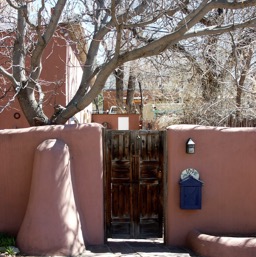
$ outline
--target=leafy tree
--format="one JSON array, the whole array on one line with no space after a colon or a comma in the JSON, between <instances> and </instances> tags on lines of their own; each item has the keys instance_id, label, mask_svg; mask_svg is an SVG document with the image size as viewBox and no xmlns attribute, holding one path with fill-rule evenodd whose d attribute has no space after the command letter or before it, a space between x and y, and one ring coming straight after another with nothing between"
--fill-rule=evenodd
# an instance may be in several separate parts
<instances>
[{"instance_id":1,"label":"leafy tree","mask_svg":"<svg viewBox=\"0 0 256 257\"><path fill-rule=\"evenodd\" d=\"M6 0L8 6L2 4L0 8L7 8L18 15L15 19L9 16L4 19L10 18L9 22L15 26L15 33L13 37L10 57L7 62L10 68L0 67L0 73L10 81L24 113L30 125L36 125L35 120L40 120L42 124L63 124L71 117L91 103L103 88L109 76L118 68L128 62L147 57L158 55L173 47L179 43L194 38L199 38L203 36L211 36L229 32L239 29L255 26L256 18L255 6L256 0L213 0L207 1L189 0L174 1L166 0L162 1L154 0L150 1L144 0L133 1L113 0L76 0L72 1L64 0L58 0L54 1L48 0L35 1L31 0ZM45 115L42 104L43 93L40 89L41 59L44 51L56 31L60 21L67 23L76 21L84 25L88 39L88 49L83 49L87 57L83 66L83 76L78 89L71 101L63 109L59 110L51 118ZM216 15L223 15L223 18L210 23L203 22ZM38 5L35 16L29 7L31 4ZM52 8L53 12L49 12L48 6ZM29 63L26 61L30 55Z\"/></svg>"}]
</instances>

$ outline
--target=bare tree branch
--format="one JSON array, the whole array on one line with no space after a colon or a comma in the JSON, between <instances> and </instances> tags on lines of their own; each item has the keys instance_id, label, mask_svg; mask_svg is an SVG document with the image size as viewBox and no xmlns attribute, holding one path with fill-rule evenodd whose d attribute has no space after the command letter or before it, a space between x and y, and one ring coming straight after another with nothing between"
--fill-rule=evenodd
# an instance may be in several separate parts
<instances>
[{"instance_id":1,"label":"bare tree branch","mask_svg":"<svg viewBox=\"0 0 256 257\"><path fill-rule=\"evenodd\" d=\"M41 4L37 13L37 21L35 26L24 1L18 1L7 0L10 7L18 11L17 30L16 39L12 49L6 50L5 59L12 55L13 75L2 68L0 72L6 77L11 80L16 87L20 85L21 90L18 97L24 110L28 106L33 110L28 113L30 125L35 117L44 123L54 122L58 124L63 124L71 117L90 104L103 88L107 80L114 70L128 62L143 58L161 54L168 49L177 46L186 56L188 60L193 61L194 56L189 54L180 43L187 42L192 42L192 38L200 38L205 41L205 36L215 36L238 29L256 26L256 18L255 14L256 0L234 0L169 1L145 0L137 1L133 0L123 1L119 0L71 1L63 0L49 1L41 0ZM43 53L53 36L58 26L62 13L64 18L64 23L78 21L79 27L83 26L88 33L87 37L88 51L84 47L84 42L80 42L79 35L67 40L67 44L71 42L78 42L77 50L84 51L83 75L77 91L66 107L56 112L52 120L45 116L41 104L43 91L39 81L42 67L41 60ZM43 23L45 10L48 10L48 3L53 7L48 25ZM103 57L101 47L104 43L105 52ZM33 35L27 31L28 24ZM200 67L196 66L197 72L201 73ZM68 25L64 28L69 29L73 26ZM35 97L37 91L42 93ZM216 62L213 56L210 61ZM31 61L28 66L25 60Z\"/></svg>"},{"instance_id":2,"label":"bare tree branch","mask_svg":"<svg viewBox=\"0 0 256 257\"><path fill-rule=\"evenodd\" d=\"M12 74L7 71L1 66L0 67L0 74L1 74L10 80L14 86L15 87L19 87L20 83L16 81Z\"/></svg>"},{"instance_id":3,"label":"bare tree branch","mask_svg":"<svg viewBox=\"0 0 256 257\"><path fill-rule=\"evenodd\" d=\"M213 26L201 29L198 29L192 32L190 32L188 31L182 38L181 36L181 40L187 39L193 37L197 37L207 35L216 35L221 34L239 29L248 27L252 27L256 26L256 18L254 18L250 20L242 23L237 23L219 26Z\"/></svg>"}]
</instances>

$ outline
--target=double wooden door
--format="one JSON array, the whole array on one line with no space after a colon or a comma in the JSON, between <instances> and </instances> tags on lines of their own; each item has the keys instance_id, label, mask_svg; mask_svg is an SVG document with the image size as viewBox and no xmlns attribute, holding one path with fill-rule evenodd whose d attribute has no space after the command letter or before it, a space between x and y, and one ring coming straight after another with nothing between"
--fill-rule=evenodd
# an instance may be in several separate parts
<instances>
[{"instance_id":1,"label":"double wooden door","mask_svg":"<svg viewBox=\"0 0 256 257\"><path fill-rule=\"evenodd\" d=\"M106 130L105 135L105 189L106 227L107 237L118 238L137 238L162 237L163 221L163 188L164 166L164 139L165 133L160 131L126 131Z\"/></svg>"}]
</instances>

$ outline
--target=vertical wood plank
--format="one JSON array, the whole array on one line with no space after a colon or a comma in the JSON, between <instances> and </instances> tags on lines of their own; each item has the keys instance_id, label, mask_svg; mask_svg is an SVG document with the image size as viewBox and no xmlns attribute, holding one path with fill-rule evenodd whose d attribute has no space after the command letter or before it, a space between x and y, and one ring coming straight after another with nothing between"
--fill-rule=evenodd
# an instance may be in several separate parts
<instances>
[{"instance_id":1,"label":"vertical wood plank","mask_svg":"<svg viewBox=\"0 0 256 257\"><path fill-rule=\"evenodd\" d=\"M106 224L107 236L116 237L137 238L154 237L158 237L162 235L163 206L163 176L165 160L163 150L164 142L163 133L158 131L111 131L106 131L105 142L106 178Z\"/></svg>"}]
</instances>

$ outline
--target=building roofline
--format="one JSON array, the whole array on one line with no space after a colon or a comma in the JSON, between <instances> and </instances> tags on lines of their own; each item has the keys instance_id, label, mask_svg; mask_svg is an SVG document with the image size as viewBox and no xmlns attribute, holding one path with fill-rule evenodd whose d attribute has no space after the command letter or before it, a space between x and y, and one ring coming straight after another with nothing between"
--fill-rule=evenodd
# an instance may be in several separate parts
<instances>
[{"instance_id":1,"label":"building roofline","mask_svg":"<svg viewBox=\"0 0 256 257\"><path fill-rule=\"evenodd\" d=\"M83 28L81 23L79 22L72 21L70 22L65 22L59 23L59 27L66 30L65 31L64 33L68 33L67 37L75 44L71 44L71 48L72 46L74 48L75 45L75 51L74 51L81 65L83 65L87 59L88 47L86 39L86 35Z\"/></svg>"}]
</instances>

